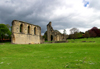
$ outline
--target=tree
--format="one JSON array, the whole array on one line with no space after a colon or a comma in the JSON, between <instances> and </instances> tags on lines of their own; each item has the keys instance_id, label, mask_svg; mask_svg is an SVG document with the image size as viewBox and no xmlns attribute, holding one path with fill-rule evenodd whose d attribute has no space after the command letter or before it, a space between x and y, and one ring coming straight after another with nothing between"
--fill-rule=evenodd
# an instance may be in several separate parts
<instances>
[{"instance_id":1,"label":"tree","mask_svg":"<svg viewBox=\"0 0 100 69\"><path fill-rule=\"evenodd\" d=\"M2 40L3 42L3 38L6 36L8 36L10 39L11 34L10 30L8 28L5 24L0 24L0 37Z\"/></svg>"},{"instance_id":2,"label":"tree","mask_svg":"<svg viewBox=\"0 0 100 69\"><path fill-rule=\"evenodd\" d=\"M96 37L97 36L95 32L91 30L89 30L90 37Z\"/></svg>"},{"instance_id":3,"label":"tree","mask_svg":"<svg viewBox=\"0 0 100 69\"><path fill-rule=\"evenodd\" d=\"M84 35L85 38L89 38L90 36L89 31L86 31Z\"/></svg>"},{"instance_id":4,"label":"tree","mask_svg":"<svg viewBox=\"0 0 100 69\"><path fill-rule=\"evenodd\" d=\"M10 29L12 27L8 24L6 24L7 28Z\"/></svg>"},{"instance_id":5,"label":"tree","mask_svg":"<svg viewBox=\"0 0 100 69\"><path fill-rule=\"evenodd\" d=\"M47 31L46 31L43 36L44 39L47 40Z\"/></svg>"},{"instance_id":6,"label":"tree","mask_svg":"<svg viewBox=\"0 0 100 69\"><path fill-rule=\"evenodd\" d=\"M97 27L93 27L90 31L90 32L93 31L92 33L95 33L97 37L100 37L100 31Z\"/></svg>"},{"instance_id":7,"label":"tree","mask_svg":"<svg viewBox=\"0 0 100 69\"><path fill-rule=\"evenodd\" d=\"M66 30L64 28L63 33L65 36L66 34Z\"/></svg>"},{"instance_id":8,"label":"tree","mask_svg":"<svg viewBox=\"0 0 100 69\"><path fill-rule=\"evenodd\" d=\"M71 34L71 38L74 39L78 38L78 34L79 30L77 28L73 28L70 30Z\"/></svg>"},{"instance_id":9,"label":"tree","mask_svg":"<svg viewBox=\"0 0 100 69\"><path fill-rule=\"evenodd\" d=\"M83 36L84 32L78 32L77 34L78 38L85 38Z\"/></svg>"},{"instance_id":10,"label":"tree","mask_svg":"<svg viewBox=\"0 0 100 69\"><path fill-rule=\"evenodd\" d=\"M73 34L77 32L78 32L80 31L76 28L71 28L73 29L70 29L71 34Z\"/></svg>"}]
</instances>

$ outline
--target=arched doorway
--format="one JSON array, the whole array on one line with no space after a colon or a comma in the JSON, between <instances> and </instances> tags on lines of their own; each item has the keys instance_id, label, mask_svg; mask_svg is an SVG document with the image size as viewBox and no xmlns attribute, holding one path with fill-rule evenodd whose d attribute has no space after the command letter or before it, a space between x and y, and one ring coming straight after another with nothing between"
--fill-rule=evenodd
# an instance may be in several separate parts
<instances>
[{"instance_id":1,"label":"arched doorway","mask_svg":"<svg viewBox=\"0 0 100 69\"><path fill-rule=\"evenodd\" d=\"M51 35L51 41L53 41L53 35Z\"/></svg>"}]
</instances>

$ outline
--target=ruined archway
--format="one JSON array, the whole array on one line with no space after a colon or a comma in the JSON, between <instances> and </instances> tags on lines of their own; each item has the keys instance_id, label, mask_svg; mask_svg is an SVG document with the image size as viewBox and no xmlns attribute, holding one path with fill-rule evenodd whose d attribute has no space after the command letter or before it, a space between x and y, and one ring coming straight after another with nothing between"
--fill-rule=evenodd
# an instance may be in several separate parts
<instances>
[{"instance_id":1,"label":"ruined archway","mask_svg":"<svg viewBox=\"0 0 100 69\"><path fill-rule=\"evenodd\" d=\"M28 26L28 34L30 34L30 26Z\"/></svg>"},{"instance_id":2,"label":"ruined archway","mask_svg":"<svg viewBox=\"0 0 100 69\"><path fill-rule=\"evenodd\" d=\"M34 29L34 35L36 35L36 26Z\"/></svg>"},{"instance_id":3,"label":"ruined archway","mask_svg":"<svg viewBox=\"0 0 100 69\"><path fill-rule=\"evenodd\" d=\"M47 23L47 40L49 41L53 41L51 40L55 41L59 41L66 40L66 38L67 37L63 36L65 39L62 38L63 33L62 35L58 30L53 30L53 26L52 28L51 23L50 21L48 25Z\"/></svg>"},{"instance_id":4,"label":"ruined archway","mask_svg":"<svg viewBox=\"0 0 100 69\"><path fill-rule=\"evenodd\" d=\"M53 41L53 35L51 35L51 41Z\"/></svg>"},{"instance_id":5,"label":"ruined archway","mask_svg":"<svg viewBox=\"0 0 100 69\"><path fill-rule=\"evenodd\" d=\"M20 27L20 33L23 33L23 24L21 24Z\"/></svg>"}]
</instances>

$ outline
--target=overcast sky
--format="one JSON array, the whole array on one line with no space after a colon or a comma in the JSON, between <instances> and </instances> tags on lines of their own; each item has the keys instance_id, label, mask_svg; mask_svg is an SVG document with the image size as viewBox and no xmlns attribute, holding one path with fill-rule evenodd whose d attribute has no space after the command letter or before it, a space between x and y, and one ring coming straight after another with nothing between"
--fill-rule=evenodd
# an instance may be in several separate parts
<instances>
[{"instance_id":1,"label":"overcast sky","mask_svg":"<svg viewBox=\"0 0 100 69\"><path fill-rule=\"evenodd\" d=\"M46 26L49 22L50 20L52 23L52 25L55 30L58 30L62 32L63 29L66 29L68 34L69 32L68 30L74 27L79 29L79 30L84 32L85 31L95 26L96 27L100 28L100 0L0 0L0 23L10 24L11 25L12 20L19 20L27 22L32 24L39 25L41 28L41 32L43 33L47 30L46 27Z\"/></svg>"}]
</instances>

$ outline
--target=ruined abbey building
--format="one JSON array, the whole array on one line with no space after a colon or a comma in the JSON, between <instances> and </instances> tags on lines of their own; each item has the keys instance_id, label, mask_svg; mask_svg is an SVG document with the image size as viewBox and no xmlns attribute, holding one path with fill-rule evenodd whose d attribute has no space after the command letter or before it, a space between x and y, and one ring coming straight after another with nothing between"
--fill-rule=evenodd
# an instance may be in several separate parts
<instances>
[{"instance_id":1,"label":"ruined abbey building","mask_svg":"<svg viewBox=\"0 0 100 69\"><path fill-rule=\"evenodd\" d=\"M18 44L40 44L41 42L41 27L36 25L30 24L22 21L14 20L12 22L12 30L11 43Z\"/></svg>"},{"instance_id":2,"label":"ruined abbey building","mask_svg":"<svg viewBox=\"0 0 100 69\"><path fill-rule=\"evenodd\" d=\"M49 24L47 26L47 40L50 41L66 41L66 35L65 34L61 34L59 31L55 30L54 31L51 25L51 22L49 22Z\"/></svg>"}]
</instances>

